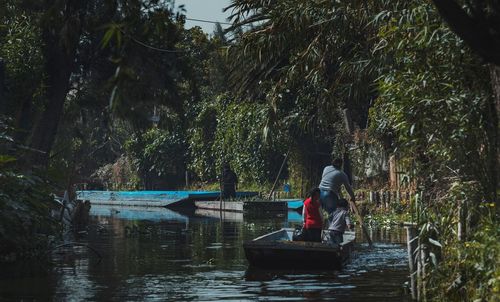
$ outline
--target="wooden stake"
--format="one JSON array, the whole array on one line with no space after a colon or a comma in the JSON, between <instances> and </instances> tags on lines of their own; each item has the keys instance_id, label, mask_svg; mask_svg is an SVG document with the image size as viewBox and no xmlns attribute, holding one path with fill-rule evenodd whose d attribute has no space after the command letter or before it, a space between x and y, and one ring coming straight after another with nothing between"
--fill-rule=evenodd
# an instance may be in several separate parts
<instances>
[{"instance_id":1,"label":"wooden stake","mask_svg":"<svg viewBox=\"0 0 500 302\"><path fill-rule=\"evenodd\" d=\"M417 281L415 255L415 251L417 247L417 242L418 238L416 238L416 228L413 224L409 226L405 227L407 231L407 247L408 257L410 276L410 284L412 299L417 300Z\"/></svg>"}]
</instances>

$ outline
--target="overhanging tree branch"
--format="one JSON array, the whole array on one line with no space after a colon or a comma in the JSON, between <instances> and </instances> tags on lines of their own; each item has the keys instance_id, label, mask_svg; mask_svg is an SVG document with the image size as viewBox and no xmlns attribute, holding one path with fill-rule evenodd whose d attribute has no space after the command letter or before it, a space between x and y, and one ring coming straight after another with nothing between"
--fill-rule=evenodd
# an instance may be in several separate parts
<instances>
[{"instance_id":1,"label":"overhanging tree branch","mask_svg":"<svg viewBox=\"0 0 500 302\"><path fill-rule=\"evenodd\" d=\"M473 50L485 60L490 63L500 66L500 40L492 32L498 31L500 29L493 29L476 17L472 17L453 0L432 0L442 17L449 25L452 30L466 42L469 46Z\"/></svg>"}]
</instances>

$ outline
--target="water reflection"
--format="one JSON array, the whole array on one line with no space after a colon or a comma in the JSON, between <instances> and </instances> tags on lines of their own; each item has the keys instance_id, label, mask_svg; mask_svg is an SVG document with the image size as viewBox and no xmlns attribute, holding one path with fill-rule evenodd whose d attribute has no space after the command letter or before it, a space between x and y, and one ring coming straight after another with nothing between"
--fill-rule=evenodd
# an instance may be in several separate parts
<instances>
[{"instance_id":1,"label":"water reflection","mask_svg":"<svg viewBox=\"0 0 500 302\"><path fill-rule=\"evenodd\" d=\"M347 268L340 272L262 271L248 270L242 246L242 242L283 227L292 227L300 223L300 215L292 212L287 216L260 219L229 215L221 218L220 213L179 213L162 209L112 208L93 207L90 231L88 235L78 240L98 250L103 256L101 263L94 254L84 247L69 248L53 255L54 266L51 270L9 278L8 270L0 275L0 298L20 299L55 300L129 301L134 300L158 301L173 300L177 301L264 300L308 300L312 301L331 300L358 301L404 301L408 298L402 291L402 284L407 277L404 243L405 237L404 230L399 229L373 231L375 249L370 249L364 244L359 245L357 256Z\"/></svg>"},{"instance_id":2,"label":"water reflection","mask_svg":"<svg viewBox=\"0 0 500 302\"><path fill-rule=\"evenodd\" d=\"M140 220L159 221L163 220L178 221L188 221L188 217L179 213L166 208L158 207L132 207L114 206L96 205L92 205L90 212L91 216L102 217L112 217L120 219L131 220Z\"/></svg>"}]
</instances>

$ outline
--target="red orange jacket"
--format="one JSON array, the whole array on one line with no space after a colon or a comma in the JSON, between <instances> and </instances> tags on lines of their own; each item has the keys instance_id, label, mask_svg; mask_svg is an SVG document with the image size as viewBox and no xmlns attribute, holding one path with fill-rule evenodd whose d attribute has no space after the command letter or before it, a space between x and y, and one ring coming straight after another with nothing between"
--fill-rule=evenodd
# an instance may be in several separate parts
<instances>
[{"instance_id":1,"label":"red orange jacket","mask_svg":"<svg viewBox=\"0 0 500 302\"><path fill-rule=\"evenodd\" d=\"M321 207L319 200L314 201L313 202L311 198L307 198L304 202L304 207L303 211L304 219L304 228L307 229L321 229L322 227L322 219L320 211L320 205Z\"/></svg>"}]
</instances>

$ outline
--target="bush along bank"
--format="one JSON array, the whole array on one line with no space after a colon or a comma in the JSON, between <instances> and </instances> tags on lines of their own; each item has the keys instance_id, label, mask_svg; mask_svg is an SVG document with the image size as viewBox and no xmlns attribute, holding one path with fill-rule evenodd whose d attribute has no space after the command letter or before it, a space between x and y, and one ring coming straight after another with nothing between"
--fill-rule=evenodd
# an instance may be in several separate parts
<instances>
[{"instance_id":1,"label":"bush along bank","mask_svg":"<svg viewBox=\"0 0 500 302\"><path fill-rule=\"evenodd\" d=\"M13 131L8 120L0 117L0 262L12 262L41 255L47 251L51 240L56 235L60 234L60 225L58 221L51 217L51 210L57 208L54 198L50 194L50 184L41 177L33 173L21 172L22 164L16 156L20 153L14 140L10 135Z\"/></svg>"},{"instance_id":2,"label":"bush along bank","mask_svg":"<svg viewBox=\"0 0 500 302\"><path fill-rule=\"evenodd\" d=\"M2 187L0 195L0 262L13 262L42 255L47 251L51 242L59 232L60 228L59 222L50 216L51 208L55 208L53 197L50 196L47 189L47 183L43 181L40 177L33 175L26 175L10 171L2 171L0 174L0 183L2 183Z\"/></svg>"}]
</instances>

